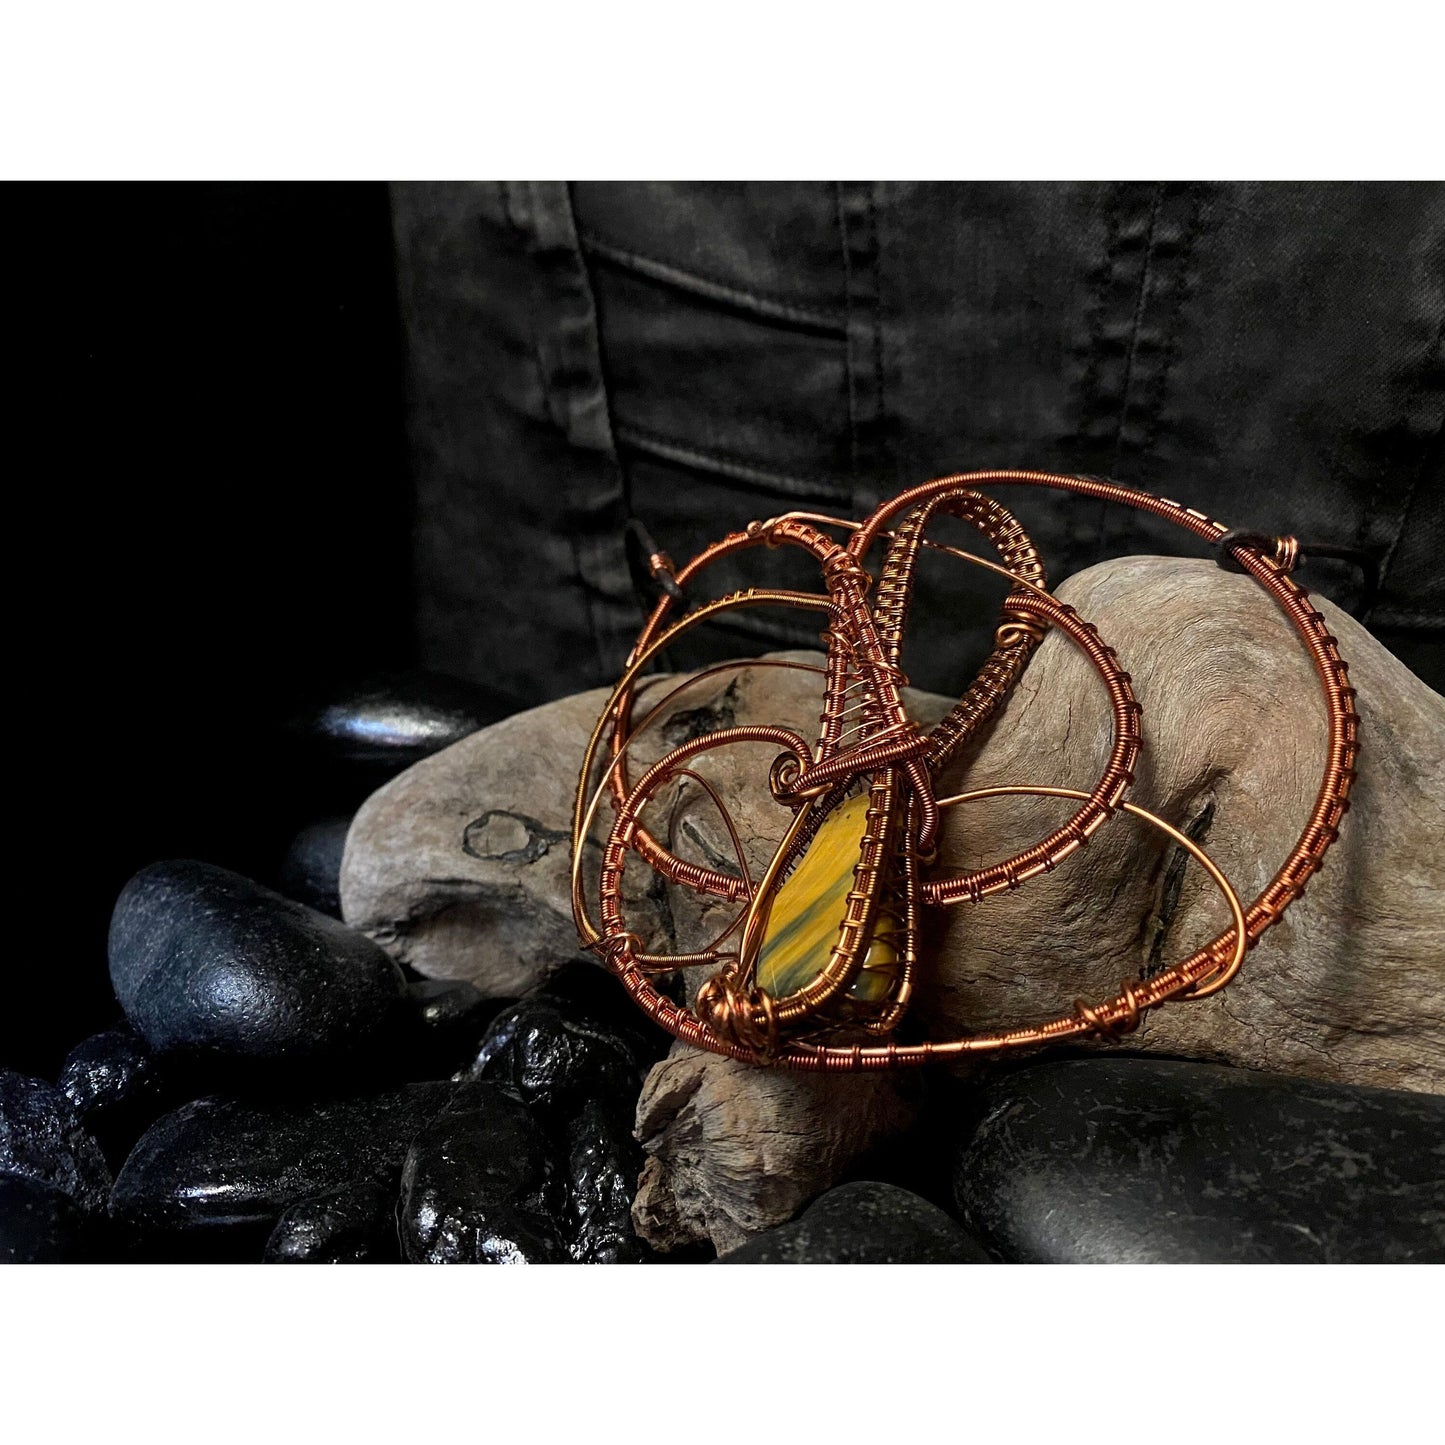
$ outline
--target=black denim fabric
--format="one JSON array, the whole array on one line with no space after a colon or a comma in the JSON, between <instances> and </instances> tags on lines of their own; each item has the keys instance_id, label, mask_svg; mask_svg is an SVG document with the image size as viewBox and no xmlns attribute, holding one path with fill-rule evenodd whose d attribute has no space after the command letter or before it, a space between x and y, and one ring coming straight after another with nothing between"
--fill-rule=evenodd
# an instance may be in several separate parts
<instances>
[{"instance_id":1,"label":"black denim fabric","mask_svg":"<svg viewBox=\"0 0 1445 1445\"><path fill-rule=\"evenodd\" d=\"M1230 524L1356 549L1358 561L1312 564L1301 580L1355 611L1435 687L1445 686L1445 484L1440 443L1445 406L1445 184L1180 183L514 184L398 185L392 203L412 388L422 650L427 663L490 681L509 703L526 705L614 677L643 615L623 536L634 515L678 561L748 520L799 507L860 516L898 488L977 466L1024 466L1104 475L1178 499ZM956 693L986 650L1002 585L947 558L929 556L905 665L915 683ZM1203 550L1165 522L1065 495L1014 487L997 493L1034 535L1054 579L1114 554ZM693 636L668 659L675 665L816 641L816 618L753 610ZM751 553L713 580L714 591L750 580L814 582L782 553Z\"/></svg>"}]
</instances>

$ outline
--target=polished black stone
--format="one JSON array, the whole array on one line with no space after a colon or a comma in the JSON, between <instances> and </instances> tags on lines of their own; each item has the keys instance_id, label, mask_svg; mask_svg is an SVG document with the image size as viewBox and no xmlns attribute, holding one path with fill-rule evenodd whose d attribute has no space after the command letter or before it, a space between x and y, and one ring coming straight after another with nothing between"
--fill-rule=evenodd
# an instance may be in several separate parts
<instances>
[{"instance_id":1,"label":"polished black stone","mask_svg":"<svg viewBox=\"0 0 1445 1445\"><path fill-rule=\"evenodd\" d=\"M159 1097L161 1089L160 1072L154 1055L133 1028L124 1023L82 1041L71 1050L64 1063L57 1084L84 1121Z\"/></svg>"},{"instance_id":2,"label":"polished black stone","mask_svg":"<svg viewBox=\"0 0 1445 1445\"><path fill-rule=\"evenodd\" d=\"M73 1104L86 1129L95 1136L112 1168L118 1167L143 1130L166 1108L179 1101L173 1098L158 1060L131 1026L124 1023L82 1041L67 1056L58 1080L58 1087Z\"/></svg>"},{"instance_id":3,"label":"polished black stone","mask_svg":"<svg viewBox=\"0 0 1445 1445\"><path fill-rule=\"evenodd\" d=\"M486 998L471 984L459 981L422 980L409 983L398 1017L396 1045L396 1064L411 1078L445 1078L466 1066L475 1056L490 1023L506 1005L506 1001Z\"/></svg>"},{"instance_id":4,"label":"polished black stone","mask_svg":"<svg viewBox=\"0 0 1445 1445\"><path fill-rule=\"evenodd\" d=\"M620 1111L636 1101L643 1077L616 1037L593 1029L547 1004L525 1001L506 1010L493 1022L469 1076L502 1083L551 1121L561 1121L575 1114L590 1099L607 1099Z\"/></svg>"},{"instance_id":5,"label":"polished black stone","mask_svg":"<svg viewBox=\"0 0 1445 1445\"><path fill-rule=\"evenodd\" d=\"M616 1118L616 1112L590 1100L566 1127L566 1230L569 1255L580 1263L637 1263L652 1258L650 1249L634 1234L630 1210L645 1157L627 1125Z\"/></svg>"},{"instance_id":6,"label":"polished black stone","mask_svg":"<svg viewBox=\"0 0 1445 1445\"><path fill-rule=\"evenodd\" d=\"M405 1258L412 1263L515 1264L561 1262L569 1258L558 1227L563 1199L554 1168L550 1141L524 1105L509 1093L486 1082L462 1085L447 1110L435 1118L412 1142L403 1173L399 1217Z\"/></svg>"},{"instance_id":7,"label":"polished black stone","mask_svg":"<svg viewBox=\"0 0 1445 1445\"><path fill-rule=\"evenodd\" d=\"M116 994L128 1018L154 1051L231 1064L240 1062L309 1067L367 1052L389 1025L405 990L401 971L377 944L342 924L223 868L181 859L152 865L131 878L116 904L110 930L110 972Z\"/></svg>"},{"instance_id":8,"label":"polished black stone","mask_svg":"<svg viewBox=\"0 0 1445 1445\"><path fill-rule=\"evenodd\" d=\"M1073 1060L1040 1065L1000 1078L984 1091L982 1123L959 1157L955 1178L956 1199L967 1221L1006 1259L1033 1262L1445 1262L1445 1098L1301 1080L1206 1064L1134 1058Z\"/></svg>"},{"instance_id":9,"label":"polished black stone","mask_svg":"<svg viewBox=\"0 0 1445 1445\"><path fill-rule=\"evenodd\" d=\"M340 874L346 839L350 824L350 816L339 816L321 820L301 828L291 841L281 865L279 883L280 891L290 898L338 920L342 917L340 901Z\"/></svg>"},{"instance_id":10,"label":"polished black stone","mask_svg":"<svg viewBox=\"0 0 1445 1445\"><path fill-rule=\"evenodd\" d=\"M268 1263L334 1264L339 1263L399 1263L400 1249L395 1215L397 1196L395 1187L364 1181L298 1200L283 1211L266 1242L263 1259Z\"/></svg>"},{"instance_id":11,"label":"polished black stone","mask_svg":"<svg viewBox=\"0 0 1445 1445\"><path fill-rule=\"evenodd\" d=\"M415 1083L374 1096L278 1105L210 1098L193 1101L156 1121L141 1138L118 1174L109 1208L117 1222L141 1233L217 1230L250 1225L272 1225L290 1204L343 1186L369 1181L394 1184L413 1137L444 1107L454 1088L450 1083Z\"/></svg>"},{"instance_id":12,"label":"polished black stone","mask_svg":"<svg viewBox=\"0 0 1445 1445\"><path fill-rule=\"evenodd\" d=\"M83 1238L83 1217L72 1199L61 1189L33 1178L0 1173L0 1263L11 1264L69 1262L79 1257Z\"/></svg>"},{"instance_id":13,"label":"polished black stone","mask_svg":"<svg viewBox=\"0 0 1445 1445\"><path fill-rule=\"evenodd\" d=\"M71 1100L48 1083L8 1070L0 1070L0 1174L14 1175L57 1188L84 1211L103 1206L111 1182L110 1173L99 1144L83 1126Z\"/></svg>"},{"instance_id":14,"label":"polished black stone","mask_svg":"<svg viewBox=\"0 0 1445 1445\"><path fill-rule=\"evenodd\" d=\"M989 1256L982 1244L937 1206L908 1191L886 1183L859 1181L839 1186L820 1196L794 1221L756 1235L741 1247L719 1258L718 1264L988 1264Z\"/></svg>"},{"instance_id":15,"label":"polished black stone","mask_svg":"<svg viewBox=\"0 0 1445 1445\"><path fill-rule=\"evenodd\" d=\"M334 761L395 773L490 724L504 714L502 708L483 688L450 676L427 671L383 675L365 680L315 702L296 714L290 725L291 735L310 749Z\"/></svg>"},{"instance_id":16,"label":"polished black stone","mask_svg":"<svg viewBox=\"0 0 1445 1445\"><path fill-rule=\"evenodd\" d=\"M468 1074L503 1084L555 1125L575 1117L589 1100L598 1100L629 1122L648 1067L666 1051L667 1037L643 1018L612 979L592 964L576 963L566 966L527 997L502 1011L491 1025Z\"/></svg>"},{"instance_id":17,"label":"polished black stone","mask_svg":"<svg viewBox=\"0 0 1445 1445\"><path fill-rule=\"evenodd\" d=\"M618 980L598 963L576 957L566 961L551 972L528 996L531 1000L554 1006L566 1016L614 1038L643 1071L666 1055L673 1039L639 1010Z\"/></svg>"}]
</instances>

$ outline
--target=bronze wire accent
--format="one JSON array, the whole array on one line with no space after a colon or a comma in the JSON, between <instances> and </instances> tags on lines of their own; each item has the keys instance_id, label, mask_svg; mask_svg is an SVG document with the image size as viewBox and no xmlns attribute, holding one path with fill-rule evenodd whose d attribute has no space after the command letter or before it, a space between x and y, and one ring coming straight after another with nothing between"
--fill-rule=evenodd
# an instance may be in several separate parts
<instances>
[{"instance_id":1,"label":"bronze wire accent","mask_svg":"<svg viewBox=\"0 0 1445 1445\"><path fill-rule=\"evenodd\" d=\"M662 592L589 739L576 794L572 840L572 904L581 942L601 956L639 1006L667 1031L690 1044L750 1062L814 1071L875 1070L1132 1030L1145 1011L1171 1001L1202 1000L1228 985L1251 948L1299 896L1338 834L1354 775L1359 726L1347 669L1323 616L1289 574L1302 553L1298 540L1235 531L1171 500L1094 478L1025 470L983 470L945 477L905 490L861 523L795 511L729 534L678 569L659 551L648 559ZM1328 714L1327 757L1320 788L1303 831L1270 883L1246 910L1219 868L1181 830L1125 799L1141 743L1141 709L1117 658L1092 625L1049 593L1038 553L1014 517L976 487L1008 484L1055 488L1163 516L1211 545L1273 596L1311 654ZM1177 965L1046 1022L950 1039L901 1044L891 1038L909 1003L916 971L920 908L979 901L1056 868L1121 811L1163 832L1205 868L1231 908L1231 926ZM932 780L1005 700L1048 627L1062 632L1091 661L1110 697L1114 737L1107 765L1092 791L1022 784L935 798ZM918 556L925 546L999 573L1014 584L1004 602L991 656L948 717L924 734L905 711L899 662ZM775 999L753 977L777 892L825 821L862 786L869 797L853 881L828 958L804 986ZM729 671L768 666L822 673L824 695L816 744L787 728L758 724L724 727L676 747L631 783L626 752L683 690ZM677 682L634 726L635 691L647 665L682 633L730 609L779 605L815 611L826 619L824 667L777 658L722 663ZM941 812L980 798L1018 793L1074 799L1082 804L1064 825L1010 859L979 869L931 876ZM630 854L669 881L740 905L732 924L709 947L687 955L651 954L625 920L620 880ZM751 744L779 748L768 776L771 795L794 815L761 880L751 879L736 827L716 790L689 764L712 748ZM737 875L675 857L645 828L642 813L664 783L684 776L700 785L723 819L741 870ZM825 583L823 593L749 587L697 605L675 617L699 573L723 557L759 546L798 548L815 558ZM998 564L928 539L924 531L938 514L970 523L998 551ZM613 809L596 884L601 926L591 919L583 879L585 846L604 798ZM675 1003L653 982L680 969L715 965L690 1010ZM856 986L884 934L885 996L871 999ZM878 540L888 541L875 584L862 563ZM846 544L822 529L847 530Z\"/></svg>"}]
</instances>

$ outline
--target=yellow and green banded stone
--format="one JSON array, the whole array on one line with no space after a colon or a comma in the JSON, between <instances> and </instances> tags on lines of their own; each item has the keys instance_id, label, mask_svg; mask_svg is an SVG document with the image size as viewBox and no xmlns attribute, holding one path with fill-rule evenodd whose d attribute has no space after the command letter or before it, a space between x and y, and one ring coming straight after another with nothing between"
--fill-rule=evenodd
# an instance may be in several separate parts
<instances>
[{"instance_id":1,"label":"yellow and green banded stone","mask_svg":"<svg viewBox=\"0 0 1445 1445\"><path fill-rule=\"evenodd\" d=\"M802 989L822 972L837 941L866 831L869 796L866 792L841 804L824 821L794 868L775 893L759 952L753 981L774 998L784 998ZM879 911L863 964L848 993L864 1004L885 1002L897 980L902 944L902 925L890 912Z\"/></svg>"}]
</instances>

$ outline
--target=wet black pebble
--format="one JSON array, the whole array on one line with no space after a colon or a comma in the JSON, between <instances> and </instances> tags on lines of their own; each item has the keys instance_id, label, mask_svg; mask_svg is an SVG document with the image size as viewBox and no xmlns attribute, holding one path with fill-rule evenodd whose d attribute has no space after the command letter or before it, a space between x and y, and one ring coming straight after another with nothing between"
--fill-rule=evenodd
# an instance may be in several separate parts
<instances>
[{"instance_id":1,"label":"wet black pebble","mask_svg":"<svg viewBox=\"0 0 1445 1445\"><path fill-rule=\"evenodd\" d=\"M384 779L503 717L506 709L479 686L444 674L420 671L379 675L356 683L310 703L294 715L286 728L290 737L309 756L326 763L365 770Z\"/></svg>"},{"instance_id":2,"label":"wet black pebble","mask_svg":"<svg viewBox=\"0 0 1445 1445\"><path fill-rule=\"evenodd\" d=\"M568 1257L559 1229L562 1200L548 1138L521 1101L491 1084L479 1081L461 1086L449 1107L413 1140L403 1172L400 1220L404 1255L409 1262L439 1264L515 1264L561 1262Z\"/></svg>"},{"instance_id":3,"label":"wet black pebble","mask_svg":"<svg viewBox=\"0 0 1445 1445\"><path fill-rule=\"evenodd\" d=\"M596 1101L590 1101L567 1127L567 1238L569 1255L579 1263L640 1263L652 1258L652 1253L634 1232L630 1212L645 1155L625 1122Z\"/></svg>"},{"instance_id":4,"label":"wet black pebble","mask_svg":"<svg viewBox=\"0 0 1445 1445\"><path fill-rule=\"evenodd\" d=\"M596 1100L630 1125L647 1068L666 1051L667 1037L638 1013L616 982L592 964L572 963L521 1001L503 1010L493 1022L468 1074L503 1084L552 1124L563 1124L579 1115L586 1102Z\"/></svg>"},{"instance_id":5,"label":"wet black pebble","mask_svg":"<svg viewBox=\"0 0 1445 1445\"><path fill-rule=\"evenodd\" d=\"M886 1183L859 1181L839 1186L818 1197L795 1221L756 1235L741 1247L719 1258L718 1264L977 1264L990 1262L986 1248L940 1208L907 1190Z\"/></svg>"},{"instance_id":6,"label":"wet black pebble","mask_svg":"<svg viewBox=\"0 0 1445 1445\"><path fill-rule=\"evenodd\" d=\"M393 1263L401 1260L396 1218L397 1188L366 1181L300 1199L283 1210L267 1241L263 1256L266 1263L336 1264L343 1263Z\"/></svg>"},{"instance_id":7,"label":"wet black pebble","mask_svg":"<svg viewBox=\"0 0 1445 1445\"><path fill-rule=\"evenodd\" d=\"M487 998L468 982L441 980L422 980L409 983L398 1016L397 1060L409 1078L434 1078L448 1077L467 1065L475 1056L492 1020L507 1006L507 1001Z\"/></svg>"},{"instance_id":8,"label":"wet black pebble","mask_svg":"<svg viewBox=\"0 0 1445 1445\"><path fill-rule=\"evenodd\" d=\"M143 1236L170 1233L193 1233L263 1225L269 1229L290 1204L349 1185L367 1182L394 1187L411 1141L445 1105L455 1086L439 1082L414 1084L373 1096L280 1105L211 1098L196 1100L157 1120L138 1141L117 1177L109 1208L116 1221Z\"/></svg>"},{"instance_id":9,"label":"wet black pebble","mask_svg":"<svg viewBox=\"0 0 1445 1445\"><path fill-rule=\"evenodd\" d=\"M1445 1097L1305 1081L1201 1063L1123 1058L1062 1061L1029 1068L997 1080L985 1091L983 1123L957 1159L956 1200L970 1223L1007 1259L1049 1262L1445 1262Z\"/></svg>"},{"instance_id":10,"label":"wet black pebble","mask_svg":"<svg viewBox=\"0 0 1445 1445\"><path fill-rule=\"evenodd\" d=\"M159 1062L137 1033L125 1022L82 1041L68 1054L56 1084L73 1104L85 1127L97 1139L112 1169L118 1168L142 1131L165 1109L175 1104Z\"/></svg>"},{"instance_id":11,"label":"wet black pebble","mask_svg":"<svg viewBox=\"0 0 1445 1445\"><path fill-rule=\"evenodd\" d=\"M159 1071L154 1055L136 1032L126 1023L85 1039L72 1049L66 1059L57 1083L82 1118L87 1120L158 1096L160 1091Z\"/></svg>"},{"instance_id":12,"label":"wet black pebble","mask_svg":"<svg viewBox=\"0 0 1445 1445\"><path fill-rule=\"evenodd\" d=\"M63 1190L33 1178L0 1174L0 1263L13 1264L70 1262L78 1256L83 1235L82 1213Z\"/></svg>"},{"instance_id":13,"label":"wet black pebble","mask_svg":"<svg viewBox=\"0 0 1445 1445\"><path fill-rule=\"evenodd\" d=\"M104 1205L111 1181L110 1172L98 1143L82 1125L77 1110L65 1094L44 1081L0 1069L0 1175L13 1175L58 1189L83 1210L94 1210Z\"/></svg>"}]
</instances>

